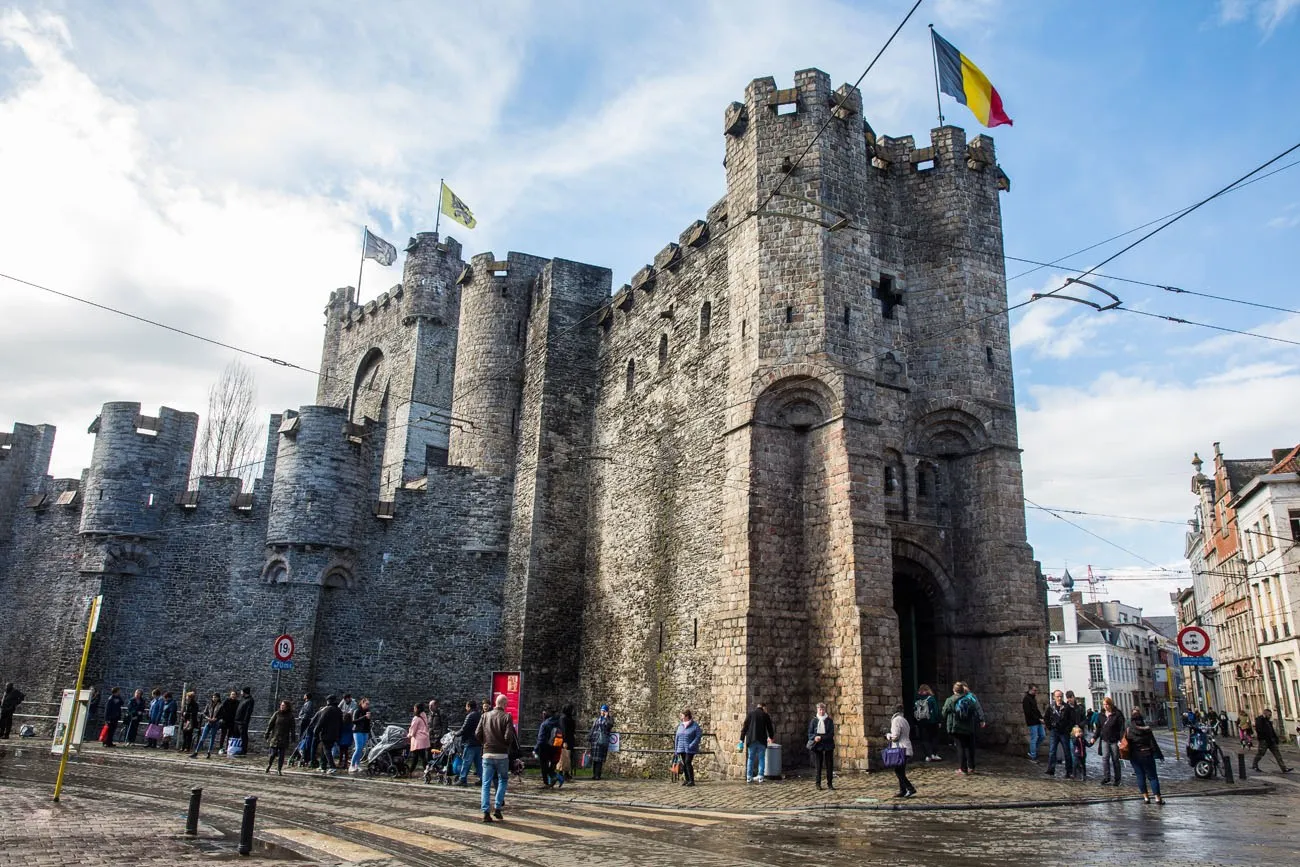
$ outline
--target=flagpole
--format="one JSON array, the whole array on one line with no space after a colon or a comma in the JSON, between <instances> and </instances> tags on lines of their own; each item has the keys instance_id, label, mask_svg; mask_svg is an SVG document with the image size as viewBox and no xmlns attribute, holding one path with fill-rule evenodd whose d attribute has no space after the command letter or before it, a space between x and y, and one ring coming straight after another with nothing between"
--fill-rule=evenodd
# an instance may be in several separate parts
<instances>
[{"instance_id":1,"label":"flagpole","mask_svg":"<svg viewBox=\"0 0 1300 867\"><path fill-rule=\"evenodd\" d=\"M366 236L368 233L368 225L363 228L363 240L361 260L357 284L357 302L360 302L361 295L360 291L365 258L365 244Z\"/></svg>"},{"instance_id":2,"label":"flagpole","mask_svg":"<svg viewBox=\"0 0 1300 867\"><path fill-rule=\"evenodd\" d=\"M435 225L435 238L439 230L441 212L442 208L443 190L445 187L445 179L440 179L440 188L436 212Z\"/></svg>"},{"instance_id":3,"label":"flagpole","mask_svg":"<svg viewBox=\"0 0 1300 867\"><path fill-rule=\"evenodd\" d=\"M937 52L935 46L934 31L933 24L930 23L932 55L936 96L936 102L938 113L939 125L944 126L944 118L942 112L942 106L940 94L939 73L937 61Z\"/></svg>"}]
</instances>

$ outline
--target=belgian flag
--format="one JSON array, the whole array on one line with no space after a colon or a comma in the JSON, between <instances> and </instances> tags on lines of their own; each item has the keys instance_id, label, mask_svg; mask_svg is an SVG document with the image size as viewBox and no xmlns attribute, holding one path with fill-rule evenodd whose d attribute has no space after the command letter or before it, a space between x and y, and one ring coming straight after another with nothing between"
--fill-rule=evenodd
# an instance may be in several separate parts
<instances>
[{"instance_id":1,"label":"belgian flag","mask_svg":"<svg viewBox=\"0 0 1300 867\"><path fill-rule=\"evenodd\" d=\"M1002 125L1013 125L1013 121L1005 112L1000 95L980 69L966 56L931 29L940 90L966 105L983 125L990 128Z\"/></svg>"}]
</instances>

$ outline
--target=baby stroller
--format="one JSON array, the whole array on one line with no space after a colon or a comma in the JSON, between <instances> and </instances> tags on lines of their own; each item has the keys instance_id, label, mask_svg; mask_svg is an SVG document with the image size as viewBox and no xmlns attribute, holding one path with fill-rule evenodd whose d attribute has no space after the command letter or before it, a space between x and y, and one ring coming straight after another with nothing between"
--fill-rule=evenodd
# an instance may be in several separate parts
<instances>
[{"instance_id":1,"label":"baby stroller","mask_svg":"<svg viewBox=\"0 0 1300 867\"><path fill-rule=\"evenodd\" d=\"M405 776L408 772L405 756L409 746L406 730L398 726L388 725L380 736L367 747L365 756L360 763L372 775L386 774L391 777Z\"/></svg>"},{"instance_id":2,"label":"baby stroller","mask_svg":"<svg viewBox=\"0 0 1300 867\"><path fill-rule=\"evenodd\" d=\"M429 785L436 779L440 784L451 785L458 776L462 759L463 748L462 739L459 733L447 732L441 739L424 771L424 782Z\"/></svg>"},{"instance_id":3,"label":"baby stroller","mask_svg":"<svg viewBox=\"0 0 1300 867\"><path fill-rule=\"evenodd\" d=\"M312 737L310 733L305 733L300 740L291 755L289 756L288 763L291 768L298 767L306 767L312 763L312 758L310 754L312 747Z\"/></svg>"}]
</instances>

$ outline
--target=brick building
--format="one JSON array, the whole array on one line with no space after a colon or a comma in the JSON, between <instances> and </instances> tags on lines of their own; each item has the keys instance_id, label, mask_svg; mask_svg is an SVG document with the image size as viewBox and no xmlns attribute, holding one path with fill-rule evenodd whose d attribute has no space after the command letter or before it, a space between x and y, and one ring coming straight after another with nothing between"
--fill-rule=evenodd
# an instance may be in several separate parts
<instances>
[{"instance_id":1,"label":"brick building","mask_svg":"<svg viewBox=\"0 0 1300 867\"><path fill-rule=\"evenodd\" d=\"M410 240L402 284L363 304L349 287L330 294L317 404L272 417L263 475L248 492L234 479L187 479L197 417L165 408L154 418L129 402L104 405L91 466L78 481L46 478L53 429L18 424L0 459L0 590L13 612L0 627L1 674L49 696L69 682L88 598L106 595L91 675L96 684L252 685L261 697L271 692L270 639L282 629L299 638L298 665L281 680L280 694L351 689L393 710L435 694L449 702L485 694L491 669L523 671L525 727L544 701L611 702L623 728L668 731L685 705L725 744L733 741L746 708L764 699L786 744L800 744L815 702L826 700L839 721L840 764L864 768L894 707L919 684L969 680L990 715L989 741L1021 739L1020 699L1026 682L1046 682L1045 590L1025 537L998 194L1009 187L988 138L941 126L921 148L910 138L876 137L864 120L859 92L806 69L788 90L758 78L723 116L727 195L612 295L609 270L559 259L485 253L463 262L459 243L427 232ZM735 752L719 751L722 771L739 769Z\"/></svg>"}]
</instances>

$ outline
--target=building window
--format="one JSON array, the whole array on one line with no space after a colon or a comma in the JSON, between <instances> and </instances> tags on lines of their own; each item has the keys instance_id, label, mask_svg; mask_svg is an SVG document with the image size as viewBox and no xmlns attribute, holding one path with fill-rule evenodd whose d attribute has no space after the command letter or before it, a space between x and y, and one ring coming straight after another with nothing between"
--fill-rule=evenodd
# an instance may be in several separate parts
<instances>
[{"instance_id":1,"label":"building window","mask_svg":"<svg viewBox=\"0 0 1300 867\"><path fill-rule=\"evenodd\" d=\"M1101 655L1089 655L1089 664L1090 678L1092 682L1097 683L1104 681L1104 675L1102 659Z\"/></svg>"},{"instance_id":2,"label":"building window","mask_svg":"<svg viewBox=\"0 0 1300 867\"><path fill-rule=\"evenodd\" d=\"M895 308L903 303L902 294L894 290L894 277L882 274L874 291L875 297L880 301L882 317L887 320L893 319Z\"/></svg>"},{"instance_id":3,"label":"building window","mask_svg":"<svg viewBox=\"0 0 1300 867\"><path fill-rule=\"evenodd\" d=\"M704 301L700 309L699 328L699 335L701 340L708 338L711 330L711 301Z\"/></svg>"},{"instance_id":4,"label":"building window","mask_svg":"<svg viewBox=\"0 0 1300 867\"><path fill-rule=\"evenodd\" d=\"M1265 514L1262 518L1263 533L1262 542L1265 551L1272 551L1274 548L1274 541L1272 524L1270 515Z\"/></svg>"},{"instance_id":5,"label":"building window","mask_svg":"<svg viewBox=\"0 0 1300 867\"><path fill-rule=\"evenodd\" d=\"M633 390L635 382L635 362L633 359L629 359L627 364L626 373L626 389L629 393Z\"/></svg>"},{"instance_id":6,"label":"building window","mask_svg":"<svg viewBox=\"0 0 1300 867\"><path fill-rule=\"evenodd\" d=\"M666 364L668 359L669 343L667 334L661 334L658 347L658 362L661 369Z\"/></svg>"},{"instance_id":7,"label":"building window","mask_svg":"<svg viewBox=\"0 0 1300 867\"><path fill-rule=\"evenodd\" d=\"M1300 510L1288 510L1288 520L1291 537L1293 541L1300 541Z\"/></svg>"},{"instance_id":8,"label":"building window","mask_svg":"<svg viewBox=\"0 0 1300 867\"><path fill-rule=\"evenodd\" d=\"M1054 680L1060 680L1062 676L1061 669L1061 660L1059 656L1049 656L1049 679Z\"/></svg>"},{"instance_id":9,"label":"building window","mask_svg":"<svg viewBox=\"0 0 1300 867\"><path fill-rule=\"evenodd\" d=\"M898 489L898 481L895 468L887 464L884 468L884 488L887 495L896 493Z\"/></svg>"}]
</instances>

